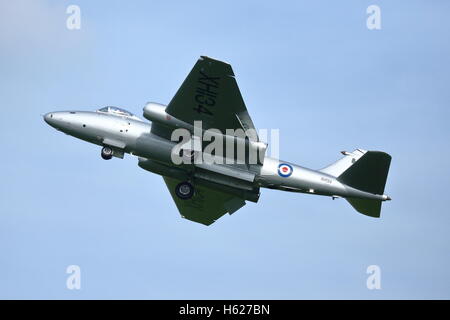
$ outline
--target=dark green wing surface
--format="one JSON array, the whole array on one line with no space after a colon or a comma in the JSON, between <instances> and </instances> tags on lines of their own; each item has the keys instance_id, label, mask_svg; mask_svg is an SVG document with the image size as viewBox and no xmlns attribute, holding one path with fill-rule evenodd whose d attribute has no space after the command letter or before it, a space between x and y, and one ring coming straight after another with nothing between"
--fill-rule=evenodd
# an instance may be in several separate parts
<instances>
[{"instance_id":1,"label":"dark green wing surface","mask_svg":"<svg viewBox=\"0 0 450 320\"><path fill-rule=\"evenodd\" d=\"M226 213L232 213L245 205L245 200L230 194L212 189L198 184L195 185L195 194L190 200L182 200L176 195L175 190L176 185L183 181L172 178L164 177L163 178L182 217L205 225L210 225Z\"/></svg>"},{"instance_id":2,"label":"dark green wing surface","mask_svg":"<svg viewBox=\"0 0 450 320\"><path fill-rule=\"evenodd\" d=\"M231 66L227 63L202 56L197 62L167 107L166 112L171 115L190 124L194 125L194 121L202 121L203 130L214 128L221 130L224 134L226 129L255 129L240 92Z\"/></svg>"}]
</instances>

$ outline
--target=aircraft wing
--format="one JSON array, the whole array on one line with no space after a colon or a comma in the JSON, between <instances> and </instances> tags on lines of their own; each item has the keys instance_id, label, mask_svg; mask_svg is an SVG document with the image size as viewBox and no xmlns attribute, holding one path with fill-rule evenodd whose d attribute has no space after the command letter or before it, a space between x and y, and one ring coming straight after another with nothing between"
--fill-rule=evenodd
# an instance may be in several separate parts
<instances>
[{"instance_id":1,"label":"aircraft wing","mask_svg":"<svg viewBox=\"0 0 450 320\"><path fill-rule=\"evenodd\" d=\"M221 61L215 60L205 56L201 56L179 89L166 108L166 112L174 117L193 125L195 120L197 121L201 120L203 129L215 128L220 130L225 134L225 129L255 129L254 125L249 115L237 84L231 65Z\"/></svg>"},{"instance_id":2,"label":"aircraft wing","mask_svg":"<svg viewBox=\"0 0 450 320\"><path fill-rule=\"evenodd\" d=\"M192 221L200 223L205 225L209 225L213 223L227 212L231 214L238 210L240 208L245 205L245 200L236 196L224 192L211 189L197 184L195 187L195 194L190 200L181 200L175 193L175 186L183 180L176 179L167 177L163 177L168 188L182 217Z\"/></svg>"}]
</instances>

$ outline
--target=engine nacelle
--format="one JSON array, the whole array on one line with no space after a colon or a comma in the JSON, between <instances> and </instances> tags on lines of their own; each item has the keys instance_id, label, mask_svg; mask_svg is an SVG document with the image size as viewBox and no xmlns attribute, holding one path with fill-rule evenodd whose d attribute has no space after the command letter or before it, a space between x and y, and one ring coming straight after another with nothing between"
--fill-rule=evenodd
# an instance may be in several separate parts
<instances>
[{"instance_id":1,"label":"engine nacelle","mask_svg":"<svg viewBox=\"0 0 450 320\"><path fill-rule=\"evenodd\" d=\"M177 128L184 128L190 131L193 131L193 126L170 115L165 112L166 106L162 104L151 102L146 104L143 110L143 116L150 121L160 123L170 127Z\"/></svg>"},{"instance_id":2,"label":"engine nacelle","mask_svg":"<svg viewBox=\"0 0 450 320\"><path fill-rule=\"evenodd\" d=\"M143 169L159 175L165 176L182 180L182 181L187 180L188 176L186 172L183 170L179 168L168 166L156 161L149 159L143 158L139 158L139 160L138 165Z\"/></svg>"}]
</instances>

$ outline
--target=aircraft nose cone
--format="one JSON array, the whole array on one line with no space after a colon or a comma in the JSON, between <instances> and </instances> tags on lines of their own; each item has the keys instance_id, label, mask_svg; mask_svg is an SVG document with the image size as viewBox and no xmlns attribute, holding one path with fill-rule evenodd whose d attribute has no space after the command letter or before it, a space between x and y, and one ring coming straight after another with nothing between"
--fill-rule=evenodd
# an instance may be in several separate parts
<instances>
[{"instance_id":1,"label":"aircraft nose cone","mask_svg":"<svg viewBox=\"0 0 450 320\"><path fill-rule=\"evenodd\" d=\"M46 113L43 117L45 122L49 125L59 130L63 124L63 118L64 114L61 112L48 112L50 113Z\"/></svg>"},{"instance_id":2,"label":"aircraft nose cone","mask_svg":"<svg viewBox=\"0 0 450 320\"><path fill-rule=\"evenodd\" d=\"M49 125L57 130L62 131L68 133L67 131L72 129L73 123L77 123L77 119L75 115L75 117L73 116L77 113L76 112L70 111L53 111L55 112L50 112L44 115L43 117L45 122Z\"/></svg>"},{"instance_id":3,"label":"aircraft nose cone","mask_svg":"<svg viewBox=\"0 0 450 320\"><path fill-rule=\"evenodd\" d=\"M50 112L46 114L42 117L44 117L44 121L48 124L51 125L53 121L53 114Z\"/></svg>"}]
</instances>

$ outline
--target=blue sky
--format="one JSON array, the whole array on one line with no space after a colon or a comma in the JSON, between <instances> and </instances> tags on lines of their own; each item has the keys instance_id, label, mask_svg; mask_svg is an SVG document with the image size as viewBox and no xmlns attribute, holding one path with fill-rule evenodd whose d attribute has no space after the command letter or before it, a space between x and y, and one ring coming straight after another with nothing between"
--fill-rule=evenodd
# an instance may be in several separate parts
<instances>
[{"instance_id":1,"label":"blue sky","mask_svg":"<svg viewBox=\"0 0 450 320\"><path fill-rule=\"evenodd\" d=\"M446 192L450 182L448 128L450 93L449 1L285 1L281 2L141 1L0 1L0 95L1 99L0 140L2 147L0 197L0 298L87 299L101 298L150 299L337 299L450 298L449 213ZM311 168L321 168L339 158L339 151L359 148L387 151L393 158L385 192L394 200L383 205L381 220L359 215L344 201L263 189L259 204L250 203L232 216L227 215L209 227L181 219L161 177L141 170L131 155L122 160L102 161L99 148L55 131L44 123L40 115L53 110L92 110L105 105L120 105L141 116L145 101L168 103L200 55L207 55L231 63L248 109L257 128L280 128L280 158ZM382 30L370 31L366 28L366 8L373 3L381 6ZM81 7L81 30L67 30L65 9L72 3ZM67 290L65 272L68 265L81 266L81 290ZM366 289L366 267L377 264L381 269L381 290Z\"/></svg>"}]
</instances>

